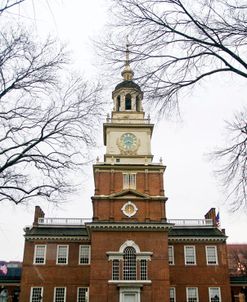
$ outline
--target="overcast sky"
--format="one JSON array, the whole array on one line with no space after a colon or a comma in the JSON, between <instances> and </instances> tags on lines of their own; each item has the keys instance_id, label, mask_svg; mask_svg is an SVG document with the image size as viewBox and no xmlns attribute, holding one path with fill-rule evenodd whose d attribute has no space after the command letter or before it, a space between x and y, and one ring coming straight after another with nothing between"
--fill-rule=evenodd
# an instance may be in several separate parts
<instances>
[{"instance_id":1,"label":"overcast sky","mask_svg":"<svg viewBox=\"0 0 247 302\"><path fill-rule=\"evenodd\" d=\"M225 203L225 194L213 175L214 165L208 161L208 154L218 147L223 145L227 140L225 133L225 120L231 120L234 113L244 104L247 91L245 82L231 77L224 79L218 76L204 82L191 92L181 103L181 118L173 116L170 120L164 119L158 122L153 113L148 111L156 125L152 141L152 152L154 156L154 161L158 162L160 157L164 158L163 162L167 167L164 177L165 192L168 198L167 205L167 218L171 219L180 218L204 218L204 214L212 207L220 208L221 226L225 228L229 243L246 243L247 216L245 211L229 212L229 208ZM65 41L71 50L75 65L84 75L92 80L102 73L102 67L96 64L100 61L94 52L91 40L103 34L108 29L104 26L111 17L107 9L111 0L94 0L86 1L76 0L36 1L26 0L19 10L9 14L9 18L20 21L30 27L39 35L45 36L48 32L58 37L61 41ZM33 220L35 201L27 205L16 205L1 203L0 228L0 260L22 260L24 243L23 232L24 227L32 224ZM56 206L46 203L40 204L48 217L92 217L91 197L94 193L93 189L92 166L84 168L81 174L81 180L82 188L78 194L71 196L66 203ZM111 102L111 93L115 84L121 81L120 69L104 94L105 99ZM103 160L104 149L103 145L102 126L98 130L99 142L95 154Z\"/></svg>"}]
</instances>

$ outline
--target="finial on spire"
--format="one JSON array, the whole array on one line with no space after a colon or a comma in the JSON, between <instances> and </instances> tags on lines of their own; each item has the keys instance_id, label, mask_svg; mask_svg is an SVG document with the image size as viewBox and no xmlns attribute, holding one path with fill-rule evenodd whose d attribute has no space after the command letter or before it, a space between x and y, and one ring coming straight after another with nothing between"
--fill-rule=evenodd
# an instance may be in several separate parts
<instances>
[{"instance_id":1,"label":"finial on spire","mask_svg":"<svg viewBox=\"0 0 247 302\"><path fill-rule=\"evenodd\" d=\"M125 66L129 65L129 47L128 34L126 37L126 57Z\"/></svg>"},{"instance_id":2,"label":"finial on spire","mask_svg":"<svg viewBox=\"0 0 247 302\"><path fill-rule=\"evenodd\" d=\"M126 37L126 49L125 53L126 53L125 65L123 70L122 73L121 73L125 81L131 81L133 78L134 73L131 68L130 66L129 55L129 47L130 43L129 45L128 34Z\"/></svg>"}]
</instances>

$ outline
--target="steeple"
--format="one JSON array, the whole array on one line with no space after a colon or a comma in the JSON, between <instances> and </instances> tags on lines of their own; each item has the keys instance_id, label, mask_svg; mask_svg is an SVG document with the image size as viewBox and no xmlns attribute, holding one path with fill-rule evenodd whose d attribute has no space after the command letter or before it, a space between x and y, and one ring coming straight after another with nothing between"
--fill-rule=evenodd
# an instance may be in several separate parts
<instances>
[{"instance_id":1,"label":"steeple","mask_svg":"<svg viewBox=\"0 0 247 302\"><path fill-rule=\"evenodd\" d=\"M122 165L131 164L142 164L147 165L152 163L153 156L151 152L151 139L153 128L153 124L150 123L150 118L145 118L145 112L143 111L142 104L143 94L140 87L133 80L134 73L130 67L129 50L129 45L127 42L126 49L126 56L124 69L122 70L123 81L118 84L112 93L113 102L114 106L110 116L107 117L106 123L104 123L104 143L106 146L106 152L104 158L105 163L112 165L118 164Z\"/></svg>"}]
</instances>

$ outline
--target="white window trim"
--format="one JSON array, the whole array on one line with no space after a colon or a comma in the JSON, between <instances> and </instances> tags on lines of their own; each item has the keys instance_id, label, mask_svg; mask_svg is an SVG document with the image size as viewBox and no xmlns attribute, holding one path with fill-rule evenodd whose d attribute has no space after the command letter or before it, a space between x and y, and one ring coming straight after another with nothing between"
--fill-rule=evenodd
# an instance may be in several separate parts
<instances>
[{"instance_id":1,"label":"white window trim","mask_svg":"<svg viewBox=\"0 0 247 302\"><path fill-rule=\"evenodd\" d=\"M176 302L176 288L175 287L171 287L169 288L174 290L174 302ZM169 292L170 294L170 289Z\"/></svg>"},{"instance_id":2,"label":"white window trim","mask_svg":"<svg viewBox=\"0 0 247 302\"><path fill-rule=\"evenodd\" d=\"M140 288L122 288L120 287L119 293L120 297L119 301L122 302L126 301L125 300L124 298L125 294L134 294L136 298L136 301L138 302L142 301L140 299Z\"/></svg>"},{"instance_id":3,"label":"white window trim","mask_svg":"<svg viewBox=\"0 0 247 302\"><path fill-rule=\"evenodd\" d=\"M79 245L79 255L78 264L81 265L90 265L91 261L91 245L87 244L88 245ZM81 253L80 255L81 251L81 246L88 246L89 247L88 252L89 250L89 256L88 254L89 259L88 263L80 263Z\"/></svg>"},{"instance_id":4,"label":"white window trim","mask_svg":"<svg viewBox=\"0 0 247 302\"><path fill-rule=\"evenodd\" d=\"M136 177L137 173L131 172L123 172L123 189L136 189ZM134 175L134 185L130 184L130 175ZM128 184L126 184L124 180L126 174L127 176L128 174Z\"/></svg>"},{"instance_id":5,"label":"white window trim","mask_svg":"<svg viewBox=\"0 0 247 302\"><path fill-rule=\"evenodd\" d=\"M169 245L168 248L168 261L169 265L175 265L174 250L174 246L173 245ZM172 252L172 263L169 263L170 259L169 258L169 248L171 248Z\"/></svg>"},{"instance_id":6,"label":"white window trim","mask_svg":"<svg viewBox=\"0 0 247 302\"><path fill-rule=\"evenodd\" d=\"M66 296L67 288L62 286L56 286L58 287L54 287L54 289L53 302L57 301L56 300L55 297L56 299L56 289L59 288L64 288L65 289L64 294L64 302L66 302Z\"/></svg>"},{"instance_id":7,"label":"white window trim","mask_svg":"<svg viewBox=\"0 0 247 302\"><path fill-rule=\"evenodd\" d=\"M30 302L32 302L33 294L33 289L36 288L41 288L41 295L42 299L39 301L42 302L43 301L43 287L41 286L33 286L32 288L31 286L30 295Z\"/></svg>"},{"instance_id":8,"label":"white window trim","mask_svg":"<svg viewBox=\"0 0 247 302\"><path fill-rule=\"evenodd\" d=\"M206 259L207 265L211 266L218 265L218 255L217 246L213 245L210 245L205 247L206 253ZM209 260L208 257L208 248L212 248L212 246L215 250L216 259L216 263L209 263L208 260Z\"/></svg>"},{"instance_id":9,"label":"white window trim","mask_svg":"<svg viewBox=\"0 0 247 302\"><path fill-rule=\"evenodd\" d=\"M57 245L57 249L56 260L56 265L68 265L69 253L69 245L66 245L60 244L62 245ZM66 263L58 263L58 254L59 248L60 246L64 246L65 247L66 246L67 248Z\"/></svg>"},{"instance_id":10,"label":"white window trim","mask_svg":"<svg viewBox=\"0 0 247 302\"><path fill-rule=\"evenodd\" d=\"M197 265L196 252L196 247L193 245L187 245L185 246L184 247L184 261L186 266L189 265L187 266L192 266ZM186 263L186 257L187 259L186 254L186 248L188 247L193 248L194 252L194 263Z\"/></svg>"},{"instance_id":11,"label":"white window trim","mask_svg":"<svg viewBox=\"0 0 247 302\"><path fill-rule=\"evenodd\" d=\"M196 289L196 294L197 302L199 302L199 300L198 287L186 287L186 302L190 301L189 300L189 298L188 293L190 288Z\"/></svg>"},{"instance_id":12,"label":"white window trim","mask_svg":"<svg viewBox=\"0 0 247 302\"><path fill-rule=\"evenodd\" d=\"M87 294L86 301L88 302L89 300L89 287L85 286L81 286L77 287L77 302L79 299L79 289L82 288L86 288L87 290Z\"/></svg>"},{"instance_id":13,"label":"white window trim","mask_svg":"<svg viewBox=\"0 0 247 302\"><path fill-rule=\"evenodd\" d=\"M34 251L34 253L33 264L38 265L45 265L46 263L46 257L47 245L43 244L35 244ZM42 263L37 263L36 261L37 251L37 247L39 246L43 246L45 247L44 252L44 262Z\"/></svg>"},{"instance_id":14,"label":"white window trim","mask_svg":"<svg viewBox=\"0 0 247 302\"><path fill-rule=\"evenodd\" d=\"M209 302L211 302L210 293L210 289L216 288L219 289L219 302L221 302L222 301L221 296L221 288L220 287L212 286L214 287L210 287L208 288Z\"/></svg>"}]
</instances>

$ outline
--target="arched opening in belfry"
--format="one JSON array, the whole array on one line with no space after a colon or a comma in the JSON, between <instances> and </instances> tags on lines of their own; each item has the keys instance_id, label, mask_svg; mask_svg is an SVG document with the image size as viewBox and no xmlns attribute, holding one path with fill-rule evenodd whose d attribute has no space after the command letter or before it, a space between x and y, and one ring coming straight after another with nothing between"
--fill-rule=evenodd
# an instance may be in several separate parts
<instances>
[{"instance_id":1,"label":"arched opening in belfry","mask_svg":"<svg viewBox=\"0 0 247 302\"><path fill-rule=\"evenodd\" d=\"M125 110L131 110L131 95L129 94L128 93L125 97Z\"/></svg>"},{"instance_id":2,"label":"arched opening in belfry","mask_svg":"<svg viewBox=\"0 0 247 302\"><path fill-rule=\"evenodd\" d=\"M121 99L120 94L117 98L117 105L116 108L117 106L116 110L118 111L121 111Z\"/></svg>"},{"instance_id":3,"label":"arched opening in belfry","mask_svg":"<svg viewBox=\"0 0 247 302\"><path fill-rule=\"evenodd\" d=\"M140 100L139 96L136 96L136 111L140 111Z\"/></svg>"}]
</instances>

